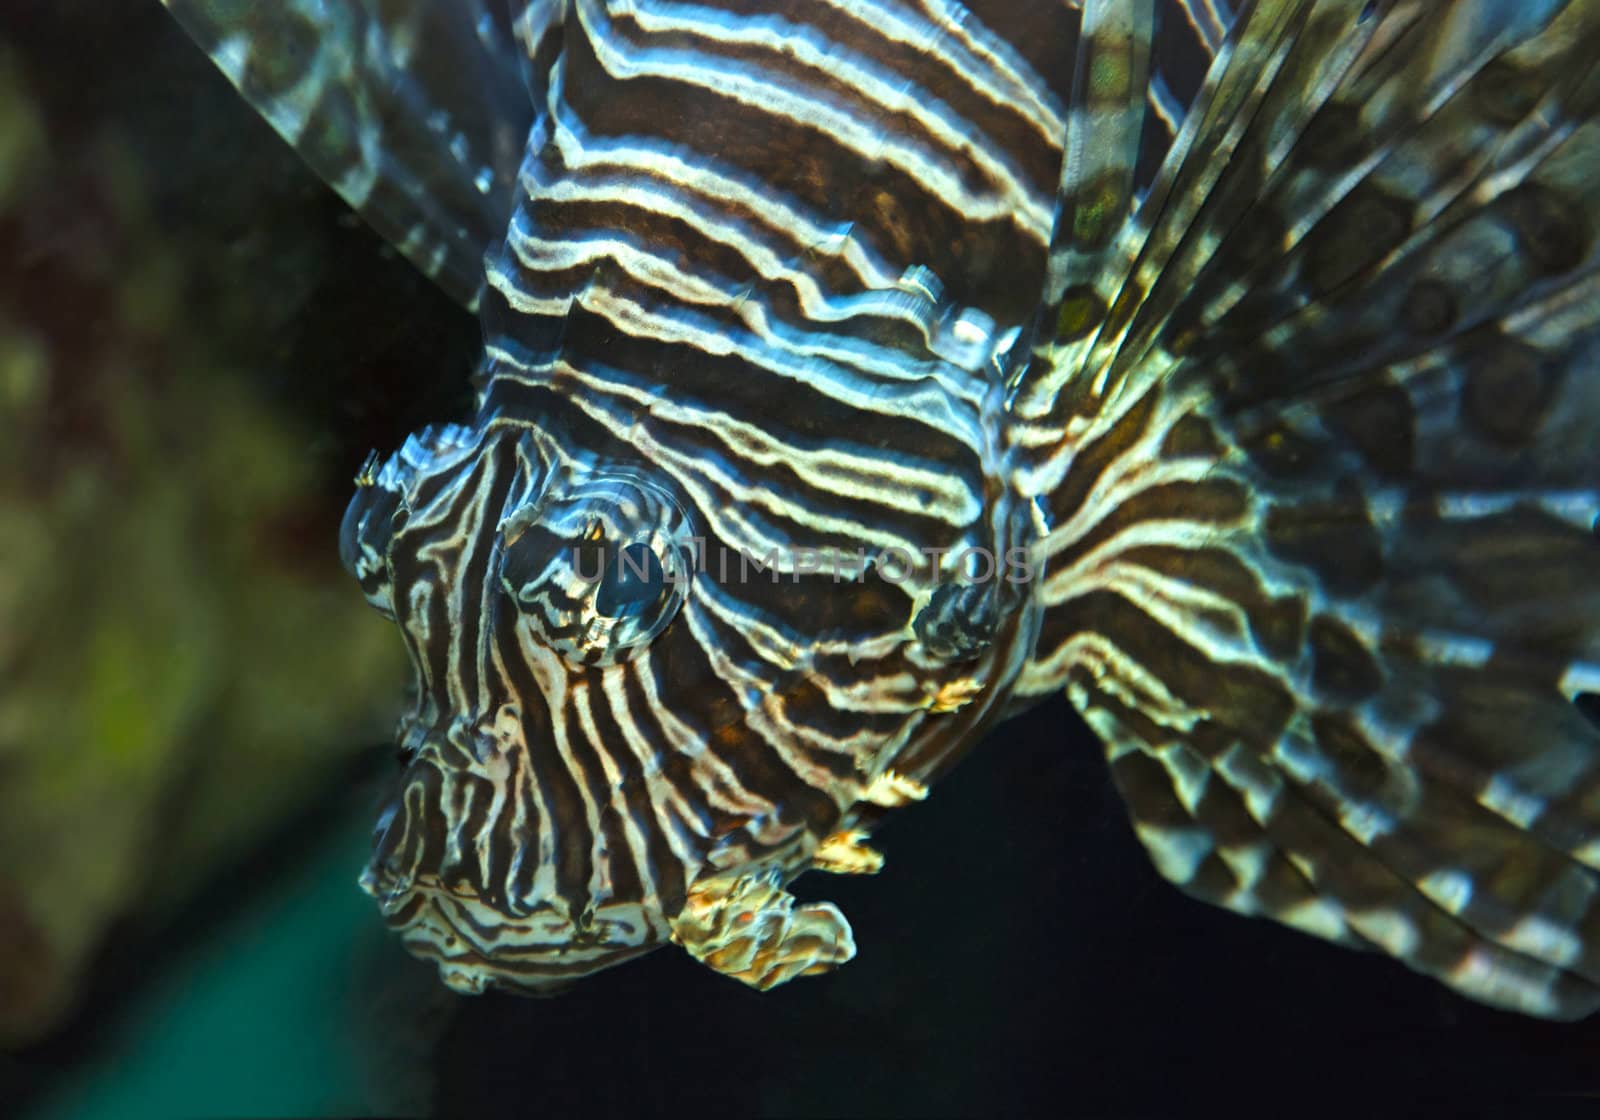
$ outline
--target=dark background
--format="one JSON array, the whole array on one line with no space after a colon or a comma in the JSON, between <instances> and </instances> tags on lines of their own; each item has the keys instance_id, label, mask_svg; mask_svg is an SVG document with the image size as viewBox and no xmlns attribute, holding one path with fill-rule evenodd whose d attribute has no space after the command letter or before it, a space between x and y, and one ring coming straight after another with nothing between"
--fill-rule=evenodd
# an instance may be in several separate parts
<instances>
[{"instance_id":1,"label":"dark background","mask_svg":"<svg viewBox=\"0 0 1600 1120\"><path fill-rule=\"evenodd\" d=\"M889 863L876 879L803 878L796 893L837 902L854 926L860 955L838 973L757 995L666 951L590 979L558 999L450 998L387 942L376 950L369 1022L376 1050L409 1067L371 1107L448 1113L802 1115L1319 1113L1347 1101L1366 1113L1600 1114L1600 1022L1549 1025L1477 1007L1388 960L1334 948L1189 901L1157 877L1125 822L1093 736L1059 699L1005 725L939 786L931 800L894 818L877 837ZM259 315L225 322L268 395L306 426L326 480L303 532L331 551L352 468L368 447L391 447L410 429L461 408L477 328L356 223L247 109L152 0L8 2L0 17L0 40L21 59L59 149L106 129L120 132L146 166L160 223L208 258L202 273L260 288ZM135 924L107 939L78 1012L58 1033L0 1061L7 1113L104 1063L114 1025L136 1014L142 992L266 891L293 881L336 828L368 815L391 754L380 744L358 754L326 794L157 929ZM102 221L67 200L39 221L67 226Z\"/></svg>"}]
</instances>

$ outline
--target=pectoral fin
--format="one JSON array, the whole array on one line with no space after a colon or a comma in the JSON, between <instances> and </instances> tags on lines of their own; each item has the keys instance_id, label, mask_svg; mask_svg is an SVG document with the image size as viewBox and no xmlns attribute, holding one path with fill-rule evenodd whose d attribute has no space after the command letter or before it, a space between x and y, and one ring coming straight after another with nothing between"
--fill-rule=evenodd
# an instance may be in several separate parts
<instances>
[{"instance_id":1,"label":"pectoral fin","mask_svg":"<svg viewBox=\"0 0 1600 1120\"><path fill-rule=\"evenodd\" d=\"M856 949L849 923L832 903L798 904L767 871L734 876L718 874L695 883L685 907L672 922L673 938L696 959L719 972L760 990L767 990L799 976L822 974L853 958Z\"/></svg>"}]
</instances>

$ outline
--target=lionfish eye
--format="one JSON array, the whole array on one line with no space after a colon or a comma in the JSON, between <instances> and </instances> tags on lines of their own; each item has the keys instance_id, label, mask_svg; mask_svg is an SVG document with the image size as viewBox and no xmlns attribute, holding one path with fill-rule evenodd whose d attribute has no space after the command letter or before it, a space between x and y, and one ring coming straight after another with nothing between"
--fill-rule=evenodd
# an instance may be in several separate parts
<instances>
[{"instance_id":1,"label":"lionfish eye","mask_svg":"<svg viewBox=\"0 0 1600 1120\"><path fill-rule=\"evenodd\" d=\"M670 591L668 574L659 557L644 543L632 543L621 548L606 566L596 588L594 603L596 611L602 616L619 619L639 615L647 611Z\"/></svg>"},{"instance_id":2,"label":"lionfish eye","mask_svg":"<svg viewBox=\"0 0 1600 1120\"><path fill-rule=\"evenodd\" d=\"M611 664L635 655L668 626L684 601L693 564L689 518L668 493L636 472L618 469L590 475L567 486L553 486L502 522L501 584L539 640L574 663Z\"/></svg>"},{"instance_id":3,"label":"lionfish eye","mask_svg":"<svg viewBox=\"0 0 1600 1120\"><path fill-rule=\"evenodd\" d=\"M408 513L401 490L374 479L370 460L358 479L358 488L346 509L339 531L339 555L343 567L358 580L368 601L385 614L392 613L387 563L389 546L395 534L405 523Z\"/></svg>"},{"instance_id":4,"label":"lionfish eye","mask_svg":"<svg viewBox=\"0 0 1600 1120\"><path fill-rule=\"evenodd\" d=\"M346 508L339 532L339 552L342 566L358 579L364 579L383 562L394 533L404 524L407 514L400 493L386 488L370 486L359 490Z\"/></svg>"},{"instance_id":5,"label":"lionfish eye","mask_svg":"<svg viewBox=\"0 0 1600 1120\"><path fill-rule=\"evenodd\" d=\"M388 555L395 536L405 527L412 512L409 504L420 475L446 473L472 458L480 441L476 429L447 424L430 426L408 437L401 448L385 459L375 451L369 454L355 476L356 491L347 507L339 530L339 554L342 565L358 580L369 603L386 616L394 617Z\"/></svg>"}]
</instances>

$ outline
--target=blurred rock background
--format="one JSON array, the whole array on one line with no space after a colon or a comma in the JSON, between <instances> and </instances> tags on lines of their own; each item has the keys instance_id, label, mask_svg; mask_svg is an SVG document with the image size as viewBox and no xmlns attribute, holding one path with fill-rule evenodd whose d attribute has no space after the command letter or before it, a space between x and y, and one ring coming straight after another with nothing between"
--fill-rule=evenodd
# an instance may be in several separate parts
<instances>
[{"instance_id":1,"label":"blurred rock background","mask_svg":"<svg viewBox=\"0 0 1600 1120\"><path fill-rule=\"evenodd\" d=\"M368 234L245 106L153 0L8 1L0 15L0 1047L39 1042L70 1019L96 960L113 941L159 938L203 885L240 860L318 794L381 765L404 679L403 652L385 622L365 606L336 562L336 528L355 468L369 447L391 448L413 427L460 411L477 328Z\"/></svg>"}]
</instances>

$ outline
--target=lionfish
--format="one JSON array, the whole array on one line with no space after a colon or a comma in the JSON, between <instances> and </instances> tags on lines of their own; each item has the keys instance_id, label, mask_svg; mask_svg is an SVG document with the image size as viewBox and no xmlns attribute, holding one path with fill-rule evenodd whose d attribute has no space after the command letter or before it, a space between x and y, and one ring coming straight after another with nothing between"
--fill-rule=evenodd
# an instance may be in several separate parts
<instances>
[{"instance_id":1,"label":"lionfish","mask_svg":"<svg viewBox=\"0 0 1600 1120\"><path fill-rule=\"evenodd\" d=\"M1600 1008L1600 266L1600 0L282 0L165 0L233 83L353 208L482 322L486 339L471 422L430 427L363 467L340 536L340 554L373 606L396 623L415 666L415 700L398 725L403 772L363 880L393 928L457 990L543 992L671 941L714 970L759 988L832 969L855 954L850 924L833 904L796 902L785 887L803 871L875 872L869 833L1009 714L1062 689L1100 737L1139 836L1163 875L1200 899L1394 957L1475 999L1534 1015L1573 1018Z\"/></svg>"}]
</instances>

